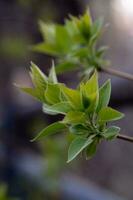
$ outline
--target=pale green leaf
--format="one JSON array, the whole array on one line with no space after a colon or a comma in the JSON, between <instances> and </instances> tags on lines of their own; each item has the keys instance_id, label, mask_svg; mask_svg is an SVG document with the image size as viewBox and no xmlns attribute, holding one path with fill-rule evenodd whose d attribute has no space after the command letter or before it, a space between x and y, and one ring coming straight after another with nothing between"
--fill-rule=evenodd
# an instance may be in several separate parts
<instances>
[{"instance_id":1,"label":"pale green leaf","mask_svg":"<svg viewBox=\"0 0 133 200\"><path fill-rule=\"evenodd\" d=\"M120 128L115 126L111 126L113 127L110 127L104 132L103 137L108 140L111 140L116 138L120 131Z\"/></svg>"},{"instance_id":2,"label":"pale green leaf","mask_svg":"<svg viewBox=\"0 0 133 200\"><path fill-rule=\"evenodd\" d=\"M58 82L55 70L54 61L52 64L52 68L50 69L49 76L49 82L54 83L54 84L58 83Z\"/></svg>"},{"instance_id":3,"label":"pale green leaf","mask_svg":"<svg viewBox=\"0 0 133 200\"><path fill-rule=\"evenodd\" d=\"M98 113L101 109L102 108L108 106L109 100L110 100L111 88L111 84L109 79L108 81L106 81L104 85L100 88L99 93L99 100L97 110Z\"/></svg>"},{"instance_id":4,"label":"pale green leaf","mask_svg":"<svg viewBox=\"0 0 133 200\"><path fill-rule=\"evenodd\" d=\"M32 61L31 64L31 72L30 73L34 86L40 88L41 89L45 89L46 87L47 82L47 78L43 72L39 69L37 65L35 65Z\"/></svg>"},{"instance_id":5,"label":"pale green leaf","mask_svg":"<svg viewBox=\"0 0 133 200\"><path fill-rule=\"evenodd\" d=\"M83 151L87 146L93 142L93 138L96 136L90 136L89 138L79 137L77 137L77 138L73 140L69 147L68 154L68 158L67 162L69 162L73 160L81 151L82 153L82 149Z\"/></svg>"},{"instance_id":6,"label":"pale green leaf","mask_svg":"<svg viewBox=\"0 0 133 200\"><path fill-rule=\"evenodd\" d=\"M39 140L44 137L52 135L56 133L65 129L66 127L63 123L59 122L54 122L56 123L51 124L45 128L32 140L31 141Z\"/></svg>"},{"instance_id":7,"label":"pale green leaf","mask_svg":"<svg viewBox=\"0 0 133 200\"><path fill-rule=\"evenodd\" d=\"M49 43L54 43L55 41L55 24L47 24L40 20L39 23L39 27L42 34L44 40Z\"/></svg>"},{"instance_id":8,"label":"pale green leaf","mask_svg":"<svg viewBox=\"0 0 133 200\"><path fill-rule=\"evenodd\" d=\"M84 88L83 89L85 93L85 94L89 99L89 96L97 92L98 92L98 75L96 70L93 75L91 77L86 83L85 85L84 83Z\"/></svg>"},{"instance_id":9,"label":"pale green leaf","mask_svg":"<svg viewBox=\"0 0 133 200\"><path fill-rule=\"evenodd\" d=\"M40 53L44 53L49 55L58 56L62 55L62 53L63 52L59 51L58 47L54 44L52 44L43 42L38 44L37 44L33 46L32 45L32 50Z\"/></svg>"},{"instance_id":10,"label":"pale green leaf","mask_svg":"<svg viewBox=\"0 0 133 200\"><path fill-rule=\"evenodd\" d=\"M85 150L86 158L86 159L90 159L91 158L95 155L97 148L97 147L99 143L99 142L98 138L95 138L92 143L91 143L87 146Z\"/></svg>"},{"instance_id":11,"label":"pale green leaf","mask_svg":"<svg viewBox=\"0 0 133 200\"><path fill-rule=\"evenodd\" d=\"M118 120L124 117L124 114L116 110L111 108L112 107L105 107L101 109L99 113L98 118L99 123L105 123L105 122Z\"/></svg>"},{"instance_id":12,"label":"pale green leaf","mask_svg":"<svg viewBox=\"0 0 133 200\"><path fill-rule=\"evenodd\" d=\"M72 111L68 113L67 113L64 119L63 120L64 123L69 124L82 124L86 123L87 118L86 117L85 113L76 111Z\"/></svg>"},{"instance_id":13,"label":"pale green leaf","mask_svg":"<svg viewBox=\"0 0 133 200\"><path fill-rule=\"evenodd\" d=\"M88 134L92 131L90 129L81 124L76 124L78 125L74 125L70 126L69 130L71 134L72 133L76 135L90 135Z\"/></svg>"},{"instance_id":14,"label":"pale green leaf","mask_svg":"<svg viewBox=\"0 0 133 200\"><path fill-rule=\"evenodd\" d=\"M64 60L63 61L56 65L56 70L57 74L60 74L64 72L68 72L76 69L78 66L75 62L69 61L65 60L67 61Z\"/></svg>"},{"instance_id":15,"label":"pale green leaf","mask_svg":"<svg viewBox=\"0 0 133 200\"><path fill-rule=\"evenodd\" d=\"M63 85L60 86L62 92L66 98L66 100L68 100L76 110L82 110L83 109L81 96L79 91L77 90L71 89Z\"/></svg>"},{"instance_id":16,"label":"pale green leaf","mask_svg":"<svg viewBox=\"0 0 133 200\"><path fill-rule=\"evenodd\" d=\"M45 97L46 101L50 104L55 104L60 102L60 88L58 84L47 84L47 87L45 93Z\"/></svg>"},{"instance_id":17,"label":"pale green leaf","mask_svg":"<svg viewBox=\"0 0 133 200\"><path fill-rule=\"evenodd\" d=\"M51 106L47 105L48 104L43 104L43 111L48 114L54 114L52 115L59 114L65 114L73 110L73 109L69 102L60 102Z\"/></svg>"}]
</instances>

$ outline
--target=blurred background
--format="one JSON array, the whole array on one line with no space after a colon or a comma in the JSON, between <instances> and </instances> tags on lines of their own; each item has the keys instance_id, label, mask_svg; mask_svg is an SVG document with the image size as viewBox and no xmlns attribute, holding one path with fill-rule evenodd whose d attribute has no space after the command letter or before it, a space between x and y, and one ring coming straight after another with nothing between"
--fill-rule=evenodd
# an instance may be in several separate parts
<instances>
[{"instance_id":1,"label":"blurred background","mask_svg":"<svg viewBox=\"0 0 133 200\"><path fill-rule=\"evenodd\" d=\"M106 56L111 62L111 66L117 69L133 74L133 0L40 0L0 0L0 200L71 200L133 200L133 144L126 142L117 140L112 142L103 142L100 146L96 155L91 161L85 161L81 157L69 164L66 163L67 155L67 144L65 135L52 137L39 143L31 143L30 139L44 127L55 120L55 117L51 117L42 113L41 105L33 99L27 95L22 93L14 87L13 83L27 85L31 83L28 74L31 59L34 62L46 73L51 64L51 57L42 54L34 53L30 50L31 45L35 44L42 41L41 35L38 29L38 20L41 19L47 22L52 21L62 23L69 13L77 16L85 11L88 5L89 6L94 20L95 18L104 17L104 22L108 27L100 42L110 47ZM101 74L100 76L101 82L112 77L112 90L111 105L116 108L125 113L126 117L118 123L122 129L122 133L133 136L133 83L128 81ZM77 80L73 73L68 73L58 78L70 86L77 84Z\"/></svg>"}]
</instances>

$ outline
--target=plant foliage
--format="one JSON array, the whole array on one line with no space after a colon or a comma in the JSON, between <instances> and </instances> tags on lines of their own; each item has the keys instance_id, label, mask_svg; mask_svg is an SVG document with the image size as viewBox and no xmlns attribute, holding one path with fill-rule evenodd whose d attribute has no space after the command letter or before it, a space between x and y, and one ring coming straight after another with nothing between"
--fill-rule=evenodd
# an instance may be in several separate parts
<instances>
[{"instance_id":1,"label":"plant foliage","mask_svg":"<svg viewBox=\"0 0 133 200\"><path fill-rule=\"evenodd\" d=\"M65 20L65 21L64 25L57 24L53 24L51 23L47 24L41 21L40 21L39 25L41 33L43 38L43 42L40 43L33 46L33 50L39 52L51 55L57 57L58 63L56 67L56 69L57 73L61 73L66 71L70 71L82 66L82 74L85 75L88 73L88 69L95 69L93 68L99 69L101 65L102 66L106 65L108 63L104 60L103 59L103 55L107 47L103 46L98 48L97 46L97 42L102 32L103 20L101 19L97 20L93 22L90 15L89 11L87 10L85 14L82 16L78 17L70 16L70 18Z\"/></svg>"},{"instance_id":2,"label":"plant foliage","mask_svg":"<svg viewBox=\"0 0 133 200\"><path fill-rule=\"evenodd\" d=\"M86 81L81 81L80 85L75 89L68 88L65 84L58 82L56 74L54 64L50 71L48 76L41 72L39 68L33 63L31 63L31 68L30 75L34 86L33 88L21 87L20 86L21 90L29 94L37 99L42 102L43 108L43 112L47 114L54 115L61 114L63 115L63 119L52 124L42 130L32 141L42 139L42 138L65 130L69 132L75 136L69 148L68 153L68 162L74 159L79 153L84 151L85 156L87 159L91 157L95 154L97 146L103 139L107 140L111 140L117 137L117 136L121 128L114 126L108 126L108 122L114 121L122 118L124 115L118 111L108 106L110 98L111 90L111 84L109 79L99 88L98 79L98 75L96 69L90 79ZM91 21L87 23L89 19L87 14L83 18L85 20L87 28ZM81 29L85 34L85 31L80 23L80 21L74 18L82 29ZM47 39L51 41L54 37L52 29L50 33L52 35Z\"/></svg>"}]
</instances>

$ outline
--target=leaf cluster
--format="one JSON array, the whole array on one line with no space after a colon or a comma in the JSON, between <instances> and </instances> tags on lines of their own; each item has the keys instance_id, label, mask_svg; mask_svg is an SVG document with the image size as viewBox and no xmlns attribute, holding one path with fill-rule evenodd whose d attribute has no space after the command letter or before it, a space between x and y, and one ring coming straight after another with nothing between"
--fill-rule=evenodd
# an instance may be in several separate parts
<instances>
[{"instance_id":1,"label":"leaf cluster","mask_svg":"<svg viewBox=\"0 0 133 200\"><path fill-rule=\"evenodd\" d=\"M88 81L82 81L79 86L75 89L69 88L64 84L58 82L57 77L55 71L54 64L50 71L48 76L41 72L39 68L33 63L31 63L31 69L30 74L33 84L33 88L20 87L23 91L31 95L41 101L43 106L43 112L47 114L54 115L61 114L63 115L63 119L52 124L42 130L32 141L38 140L61 131L66 130L75 136L69 148L68 153L68 162L74 159L80 152L84 152L84 154L87 159L93 156L96 151L97 146L103 139L107 140L111 140L117 137L117 136L121 128L114 126L110 126L108 127L107 123L113 121L123 118L123 114L116 110L108 106L110 98L111 90L111 85L110 80L106 81L101 87L99 87L98 80L98 75L96 70Z\"/></svg>"},{"instance_id":2,"label":"leaf cluster","mask_svg":"<svg viewBox=\"0 0 133 200\"><path fill-rule=\"evenodd\" d=\"M70 18L65 20L65 21L64 25L56 24L51 23L47 24L41 21L40 22L39 24L41 33L43 38L43 42L40 43L33 46L33 50L39 52L51 55L52 56L56 56L58 61L56 68L57 73L61 73L66 71L70 71L81 66L85 69L84 70L85 75L88 71L88 68L94 69L94 68L98 69L101 66L106 64L106 60L103 60L103 55L107 47L102 47L98 48L97 46L97 42L102 32L103 19L100 19L93 22L90 15L89 11L87 10L85 14L82 16L78 17L70 16Z\"/></svg>"}]
</instances>

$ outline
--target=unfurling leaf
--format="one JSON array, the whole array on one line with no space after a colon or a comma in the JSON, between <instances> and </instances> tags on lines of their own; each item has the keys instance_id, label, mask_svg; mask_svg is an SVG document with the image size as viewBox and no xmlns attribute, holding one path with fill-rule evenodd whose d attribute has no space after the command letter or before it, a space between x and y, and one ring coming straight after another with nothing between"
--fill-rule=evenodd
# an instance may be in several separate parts
<instances>
[{"instance_id":1,"label":"unfurling leaf","mask_svg":"<svg viewBox=\"0 0 133 200\"><path fill-rule=\"evenodd\" d=\"M91 143L87 146L85 150L86 158L87 160L92 158L95 154L97 149L97 147L99 143L99 138L95 138L92 143Z\"/></svg>"},{"instance_id":2,"label":"unfurling leaf","mask_svg":"<svg viewBox=\"0 0 133 200\"><path fill-rule=\"evenodd\" d=\"M40 140L40 139L50 135L52 135L56 133L65 129L66 127L63 123L59 122L56 122L52 124L43 129L35 138L31 140L32 142L36 140Z\"/></svg>"},{"instance_id":3,"label":"unfurling leaf","mask_svg":"<svg viewBox=\"0 0 133 200\"><path fill-rule=\"evenodd\" d=\"M44 113L51 114L53 113L53 115L58 114L64 114L64 115L69 112L73 110L73 109L70 103L66 101L62 101L62 102L57 103L53 105L51 105L43 104L43 109Z\"/></svg>"},{"instance_id":4,"label":"unfurling leaf","mask_svg":"<svg viewBox=\"0 0 133 200\"><path fill-rule=\"evenodd\" d=\"M106 81L104 85L100 88L99 93L99 100L97 110L98 113L103 107L107 107L110 99L111 91L111 84L109 79L108 81Z\"/></svg>"},{"instance_id":5,"label":"unfurling leaf","mask_svg":"<svg viewBox=\"0 0 133 200\"><path fill-rule=\"evenodd\" d=\"M111 126L113 127L109 127L103 134L104 138L108 140L110 140L115 139L118 135L120 131L120 128L115 126Z\"/></svg>"},{"instance_id":6,"label":"unfurling leaf","mask_svg":"<svg viewBox=\"0 0 133 200\"><path fill-rule=\"evenodd\" d=\"M92 135L94 136L90 136L89 138L79 137L75 138L72 142L69 147L68 154L68 161L66 162L70 162L71 161L83 150L90 144L93 142L93 138L96 136Z\"/></svg>"},{"instance_id":7,"label":"unfurling leaf","mask_svg":"<svg viewBox=\"0 0 133 200\"><path fill-rule=\"evenodd\" d=\"M85 113L76 111L70 111L72 112L68 112L63 120L64 123L69 124L84 124L86 121L87 120L86 115Z\"/></svg>"}]
</instances>

